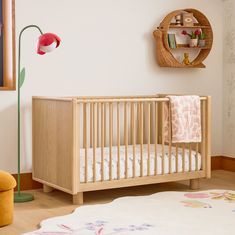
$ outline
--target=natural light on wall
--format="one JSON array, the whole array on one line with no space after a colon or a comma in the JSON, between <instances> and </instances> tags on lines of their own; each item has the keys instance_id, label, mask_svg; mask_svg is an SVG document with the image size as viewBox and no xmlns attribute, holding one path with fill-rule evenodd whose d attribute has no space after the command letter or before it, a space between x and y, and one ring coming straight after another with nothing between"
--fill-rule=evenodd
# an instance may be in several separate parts
<instances>
[{"instance_id":1,"label":"natural light on wall","mask_svg":"<svg viewBox=\"0 0 235 235\"><path fill-rule=\"evenodd\" d=\"M225 18L224 27L225 25L224 32L224 128L223 149L223 153L227 156L235 157L235 147L234 143L235 133L235 126L234 122L235 118L235 5L234 0L224 0L224 14Z\"/></svg>"}]
</instances>

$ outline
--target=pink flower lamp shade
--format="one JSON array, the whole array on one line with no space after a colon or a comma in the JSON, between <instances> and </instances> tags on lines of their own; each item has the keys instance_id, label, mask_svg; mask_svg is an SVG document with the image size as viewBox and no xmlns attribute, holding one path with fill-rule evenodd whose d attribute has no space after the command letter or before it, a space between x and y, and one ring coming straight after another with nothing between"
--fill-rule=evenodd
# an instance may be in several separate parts
<instances>
[{"instance_id":1,"label":"pink flower lamp shade","mask_svg":"<svg viewBox=\"0 0 235 235\"><path fill-rule=\"evenodd\" d=\"M17 98L18 106L17 104L18 112L18 164L18 178L17 183L18 183L17 187L18 187L16 194L15 192L14 201L18 203L23 202L32 201L34 198L32 194L26 193L21 193L20 186L20 173L21 151L21 127L20 122L21 124L20 100L21 89L24 83L25 79L25 70L24 66L21 70L21 43L22 33L26 30L30 28L35 28L40 32L40 36L38 40L37 47L37 52L39 55L43 55L47 53L51 52L58 47L59 47L61 41L59 37L56 35L52 33L46 33L44 34L40 28L36 25L29 25L25 27L20 31L18 43L19 43L18 52L18 89L17 87L18 95L18 100Z\"/></svg>"},{"instance_id":2,"label":"pink flower lamp shade","mask_svg":"<svg viewBox=\"0 0 235 235\"><path fill-rule=\"evenodd\" d=\"M61 39L56 35L52 33L46 33L44 34L43 34L39 37L37 47L37 53L41 55L43 55L52 51L60 45L60 43Z\"/></svg>"}]
</instances>

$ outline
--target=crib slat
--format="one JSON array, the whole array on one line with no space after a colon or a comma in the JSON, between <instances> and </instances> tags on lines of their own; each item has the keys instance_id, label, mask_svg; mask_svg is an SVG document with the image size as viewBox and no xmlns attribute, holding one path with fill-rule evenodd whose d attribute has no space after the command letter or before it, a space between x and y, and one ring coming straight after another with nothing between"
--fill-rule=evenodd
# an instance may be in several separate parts
<instances>
[{"instance_id":1,"label":"crib slat","mask_svg":"<svg viewBox=\"0 0 235 235\"><path fill-rule=\"evenodd\" d=\"M134 105L136 104L132 103L131 104L131 121L132 137L133 153L133 177L134 179L136 175L135 171L136 173L135 163L136 165L136 147L135 132L135 107Z\"/></svg>"},{"instance_id":2,"label":"crib slat","mask_svg":"<svg viewBox=\"0 0 235 235\"><path fill-rule=\"evenodd\" d=\"M183 143L182 146L182 162L183 174L185 171L185 143Z\"/></svg>"},{"instance_id":3,"label":"crib slat","mask_svg":"<svg viewBox=\"0 0 235 235\"><path fill-rule=\"evenodd\" d=\"M169 174L173 173L172 172L172 145L173 144L169 143L169 148L168 153L169 157L168 155L169 159L168 158L169 161Z\"/></svg>"},{"instance_id":4,"label":"crib slat","mask_svg":"<svg viewBox=\"0 0 235 235\"><path fill-rule=\"evenodd\" d=\"M141 170L140 168L141 175L140 173L141 177L143 177L143 164L144 166L143 159L143 138L144 134L143 129L144 122L143 115L143 102L141 102L140 105L140 147L141 159L140 166Z\"/></svg>"},{"instance_id":5,"label":"crib slat","mask_svg":"<svg viewBox=\"0 0 235 235\"><path fill-rule=\"evenodd\" d=\"M191 143L189 143L189 172L193 171L192 170L192 150Z\"/></svg>"},{"instance_id":6,"label":"crib slat","mask_svg":"<svg viewBox=\"0 0 235 235\"><path fill-rule=\"evenodd\" d=\"M157 175L157 165L158 167L157 163L158 165L157 160L157 152L158 136L158 105L156 101L155 104L155 165L154 163L155 167L155 175Z\"/></svg>"},{"instance_id":7,"label":"crib slat","mask_svg":"<svg viewBox=\"0 0 235 235\"><path fill-rule=\"evenodd\" d=\"M202 133L201 131L202 137L201 142L199 144L200 151L201 157L201 167L203 170L203 102L201 102L201 125Z\"/></svg>"},{"instance_id":8,"label":"crib slat","mask_svg":"<svg viewBox=\"0 0 235 235\"><path fill-rule=\"evenodd\" d=\"M86 105L87 105L85 102L83 105L82 103L83 111L83 148L87 147L86 146L86 130L87 126L86 113Z\"/></svg>"},{"instance_id":9,"label":"crib slat","mask_svg":"<svg viewBox=\"0 0 235 235\"><path fill-rule=\"evenodd\" d=\"M204 169L204 165L202 164L204 164L203 160L204 156L204 138L203 140L204 134L203 136L204 128L204 117L203 119L204 113L204 108L203 101L201 101L201 128L202 132L201 130L202 138L200 144L199 142L199 146L201 157L201 167L203 171Z\"/></svg>"},{"instance_id":10,"label":"crib slat","mask_svg":"<svg viewBox=\"0 0 235 235\"><path fill-rule=\"evenodd\" d=\"M97 103L97 147L101 146L100 145L100 139L99 141L100 137L100 103Z\"/></svg>"},{"instance_id":11,"label":"crib slat","mask_svg":"<svg viewBox=\"0 0 235 235\"><path fill-rule=\"evenodd\" d=\"M178 150L179 152L178 143L176 143L176 148L175 146L176 150L176 173L180 172L179 171L179 154Z\"/></svg>"},{"instance_id":12,"label":"crib slat","mask_svg":"<svg viewBox=\"0 0 235 235\"><path fill-rule=\"evenodd\" d=\"M151 126L150 111L151 106L150 105L152 104L148 103L147 106L147 135L148 151L148 158L147 171L147 175L150 176L150 159L151 161L150 156L150 147L151 135L150 137L151 133L150 130Z\"/></svg>"},{"instance_id":13,"label":"crib slat","mask_svg":"<svg viewBox=\"0 0 235 235\"><path fill-rule=\"evenodd\" d=\"M94 103L90 103L90 148L92 148L93 139L92 135L93 137L93 107Z\"/></svg>"},{"instance_id":14,"label":"crib slat","mask_svg":"<svg viewBox=\"0 0 235 235\"><path fill-rule=\"evenodd\" d=\"M140 109L141 111L141 105L139 101L137 104L137 122L138 120L137 126L138 124L137 133L137 141L139 145L141 141L141 132L140 134L141 130L141 114Z\"/></svg>"},{"instance_id":15,"label":"crib slat","mask_svg":"<svg viewBox=\"0 0 235 235\"><path fill-rule=\"evenodd\" d=\"M107 127L106 129L107 125L107 107L106 109L107 103L104 103L104 146L107 146L106 138L107 130L106 131Z\"/></svg>"},{"instance_id":16,"label":"crib slat","mask_svg":"<svg viewBox=\"0 0 235 235\"><path fill-rule=\"evenodd\" d=\"M101 181L104 181L104 124L105 126L104 117L104 103L101 103Z\"/></svg>"},{"instance_id":17,"label":"crib slat","mask_svg":"<svg viewBox=\"0 0 235 235\"><path fill-rule=\"evenodd\" d=\"M125 178L128 178L128 119L127 106L127 102L125 102L124 107L124 134L125 150Z\"/></svg>"},{"instance_id":18,"label":"crib slat","mask_svg":"<svg viewBox=\"0 0 235 235\"><path fill-rule=\"evenodd\" d=\"M95 109L96 103L93 103L92 107L93 113L93 145L92 143L93 147L93 182L97 181L96 180L96 113Z\"/></svg>"},{"instance_id":19,"label":"crib slat","mask_svg":"<svg viewBox=\"0 0 235 235\"><path fill-rule=\"evenodd\" d=\"M196 143L196 171L197 171L201 170L199 168L199 158L198 160L199 154L198 155L199 150L199 145L200 144Z\"/></svg>"},{"instance_id":20,"label":"crib slat","mask_svg":"<svg viewBox=\"0 0 235 235\"><path fill-rule=\"evenodd\" d=\"M169 110L168 112L169 116L168 120L169 124L169 135L168 139L169 137L169 140L168 149L169 147L168 152L169 168L169 174L173 173L172 172L172 160L171 151L172 145L171 134L172 136L171 131L171 115L170 104L169 106Z\"/></svg>"},{"instance_id":21,"label":"crib slat","mask_svg":"<svg viewBox=\"0 0 235 235\"><path fill-rule=\"evenodd\" d=\"M164 102L162 102L161 107L161 114L162 124L161 128L162 136L161 143L162 141L162 175L166 174L165 173L165 148L164 150L165 146L165 142L164 131L165 122L164 117Z\"/></svg>"},{"instance_id":22,"label":"crib slat","mask_svg":"<svg viewBox=\"0 0 235 235\"><path fill-rule=\"evenodd\" d=\"M71 186L76 188L78 186L76 185L81 183L81 176L80 178L81 167L80 169L81 164L80 147L81 149L80 142L80 138L81 122L80 124L81 116L81 104L79 103L74 102L74 99L72 102L73 109L72 116L72 123L66 123L69 127L69 124L73 124L73 129L72 133L73 137L72 143L71 141L68 142L64 139L58 143L55 147L60 145L61 144L69 144L69 142L73 145L73 154L75 157L71 161L68 159L73 166L73 168L68 167L70 168L65 167L63 170L60 166L60 171L59 173L63 172L62 175L67 174L69 180L72 184L73 185ZM66 155L64 158L60 158L58 154L54 155L52 152L51 158L56 157L54 158L58 160L58 165L65 163L63 162L67 162ZM46 167L43 163L43 169L51 164L52 170L51 168L51 173L55 173L53 171L55 167L54 162L49 161L47 166ZM45 188L49 188L49 190L51 189L49 186L45 185ZM55 133L59 134L59 132L52 132ZM42 138L46 138L47 137L41 136ZM59 168L57 168L57 173L59 170ZM61 109L58 114L60 115ZM77 177L73 177L74 174ZM52 110L54 116L54 109L53 111ZM64 120L62 124L63 126L64 122ZM68 171L72 171L73 172L68 172Z\"/></svg>"},{"instance_id":23,"label":"crib slat","mask_svg":"<svg viewBox=\"0 0 235 235\"><path fill-rule=\"evenodd\" d=\"M112 152L113 136L113 103L109 103L109 158L110 156L109 161L109 179L111 182L112 178Z\"/></svg>"},{"instance_id":24,"label":"crib slat","mask_svg":"<svg viewBox=\"0 0 235 235\"><path fill-rule=\"evenodd\" d=\"M85 150L85 182L88 182L88 158L87 153L88 149L87 140L87 105L85 102L83 105L83 146Z\"/></svg>"},{"instance_id":25,"label":"crib slat","mask_svg":"<svg viewBox=\"0 0 235 235\"><path fill-rule=\"evenodd\" d=\"M118 101L117 106L117 149L118 157L117 174L117 178L120 179L120 104Z\"/></svg>"}]
</instances>

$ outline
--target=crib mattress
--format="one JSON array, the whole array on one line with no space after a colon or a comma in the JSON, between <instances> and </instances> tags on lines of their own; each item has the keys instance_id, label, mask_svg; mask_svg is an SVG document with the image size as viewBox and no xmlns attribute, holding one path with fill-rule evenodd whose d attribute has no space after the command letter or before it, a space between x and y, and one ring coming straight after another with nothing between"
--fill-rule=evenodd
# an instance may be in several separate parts
<instances>
[{"instance_id":1,"label":"crib mattress","mask_svg":"<svg viewBox=\"0 0 235 235\"><path fill-rule=\"evenodd\" d=\"M156 164L157 174L162 174L162 163L163 159L162 154L162 145L157 145L157 164L155 158L155 145L150 145L150 160L149 175L155 175L155 162ZM87 182L94 182L93 169L93 148L88 148L87 151ZM118 151L115 145L112 149L112 180L118 179ZM96 168L96 172L95 181L101 181L102 177L101 164L101 148L96 148L96 160L95 164ZM133 146L129 144L127 148L128 154L128 162L127 166L128 172L128 178L133 178L133 166L134 162L133 151ZM109 168L110 160L109 154L110 150L109 147L104 147L104 180L110 180ZM141 177L141 154L140 145L136 145L135 164L135 177ZM201 156L199 152L197 156L195 151L191 151L191 171L201 170ZM125 146L120 146L120 178L123 179L125 178L125 171L126 167L125 160ZM85 182L85 149L80 149L80 183ZM143 145L143 176L148 176L148 145ZM164 145L164 173L166 174L170 173L169 168L170 163L169 160L169 147ZM176 162L177 162L176 155L176 148L172 146L171 155L171 173L175 173L177 171ZM178 172L183 172L183 152L182 148L178 148ZM185 148L184 161L185 172L188 172L190 168L189 163L190 155L190 151Z\"/></svg>"}]
</instances>

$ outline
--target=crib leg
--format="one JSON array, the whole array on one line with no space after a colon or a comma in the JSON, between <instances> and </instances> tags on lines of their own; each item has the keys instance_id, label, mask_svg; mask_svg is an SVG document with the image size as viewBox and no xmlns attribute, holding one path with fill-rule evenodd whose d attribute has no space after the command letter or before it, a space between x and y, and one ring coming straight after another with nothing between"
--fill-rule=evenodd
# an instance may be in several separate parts
<instances>
[{"instance_id":1,"label":"crib leg","mask_svg":"<svg viewBox=\"0 0 235 235\"><path fill-rule=\"evenodd\" d=\"M53 188L45 184L43 184L43 192L45 193L49 193L53 191Z\"/></svg>"},{"instance_id":2,"label":"crib leg","mask_svg":"<svg viewBox=\"0 0 235 235\"><path fill-rule=\"evenodd\" d=\"M199 178L197 179L191 179L190 182L190 189L195 190L199 189L200 187L200 179Z\"/></svg>"},{"instance_id":3,"label":"crib leg","mask_svg":"<svg viewBox=\"0 0 235 235\"><path fill-rule=\"evenodd\" d=\"M75 195L73 195L73 204L76 205L82 205L83 203L83 192L79 192Z\"/></svg>"}]
</instances>

